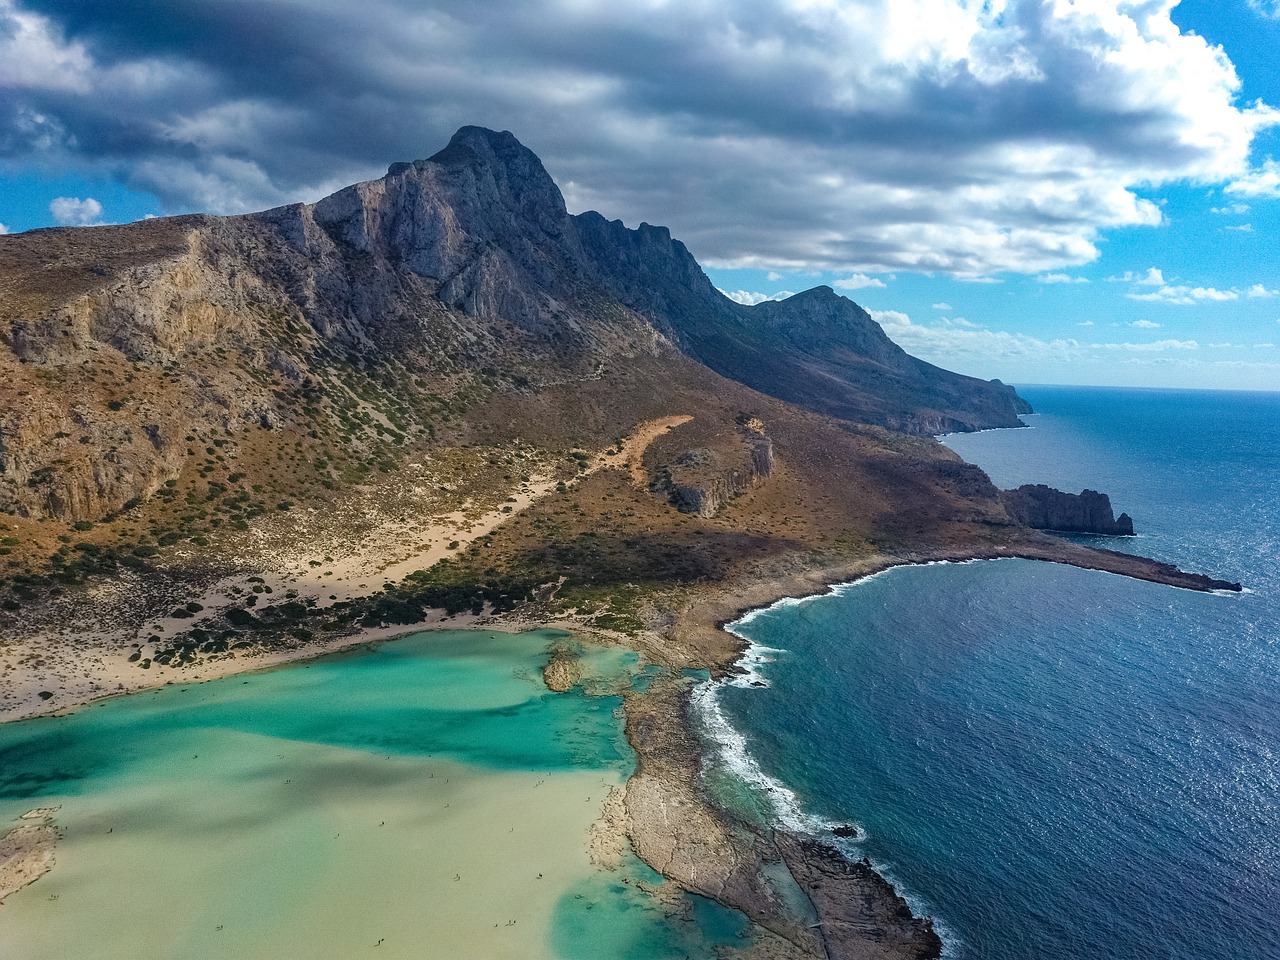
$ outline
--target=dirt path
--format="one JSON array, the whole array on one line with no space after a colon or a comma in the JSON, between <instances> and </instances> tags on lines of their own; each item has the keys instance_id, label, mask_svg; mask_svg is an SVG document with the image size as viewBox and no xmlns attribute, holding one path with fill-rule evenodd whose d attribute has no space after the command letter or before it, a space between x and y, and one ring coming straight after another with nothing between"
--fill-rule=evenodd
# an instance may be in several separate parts
<instances>
[{"instance_id":1,"label":"dirt path","mask_svg":"<svg viewBox=\"0 0 1280 960\"><path fill-rule=\"evenodd\" d=\"M212 583L199 597L189 598L201 607L188 617L161 617L128 627L103 623L78 623L76 632L37 633L0 647L0 722L63 710L97 699L169 683L208 679L316 655L373 639L376 632L365 632L360 638L300 644L297 648L272 653L213 660L185 666L155 664L144 672L128 659L142 645L146 657L150 637L171 638L206 623L232 606L243 606L251 595L268 604L292 594L320 609L341 601L364 598L416 571L425 569L460 551L555 491L559 481L545 473L513 485L505 503L479 514L466 506L442 515L389 516L379 522L356 549L316 564L315 558L326 556L324 544L308 544L305 553L279 555L252 574L241 574ZM609 467L629 471L637 487L648 484L642 461L645 450L659 435L694 418L683 414L640 423L616 453L601 452L588 460L579 478ZM465 626L462 616L425 624L421 626ZM111 590L110 582L94 589Z\"/></svg>"},{"instance_id":2,"label":"dirt path","mask_svg":"<svg viewBox=\"0 0 1280 960\"><path fill-rule=\"evenodd\" d=\"M620 453L610 456L607 452L597 457L592 470L608 467L615 467L629 471L635 486L642 488L648 486L648 476L643 464L643 456L649 445L662 434L694 419L692 415L677 415L660 418L642 423L624 442Z\"/></svg>"}]
</instances>

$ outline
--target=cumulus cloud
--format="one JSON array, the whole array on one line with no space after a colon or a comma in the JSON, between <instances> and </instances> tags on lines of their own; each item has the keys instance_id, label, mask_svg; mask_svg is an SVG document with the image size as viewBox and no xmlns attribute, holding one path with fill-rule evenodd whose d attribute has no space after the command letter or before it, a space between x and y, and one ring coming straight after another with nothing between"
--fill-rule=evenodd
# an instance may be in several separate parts
<instances>
[{"instance_id":1,"label":"cumulus cloud","mask_svg":"<svg viewBox=\"0 0 1280 960\"><path fill-rule=\"evenodd\" d=\"M1168 356L1185 356L1199 350L1198 341L1170 339L1142 342L1099 342L1068 338L1045 339L1023 334L992 330L975 325L957 326L944 323L929 325L914 323L907 313L891 310L879 311L873 310L869 313L884 329L889 336L911 353L939 362L947 362L961 366L997 361L1010 364L1022 361L1072 363L1103 359L1110 361L1126 356L1147 361Z\"/></svg>"},{"instance_id":2,"label":"cumulus cloud","mask_svg":"<svg viewBox=\"0 0 1280 960\"><path fill-rule=\"evenodd\" d=\"M1182 34L1169 17L1175 0L715 0L690 4L496 0L368 0L359 6L337 0L207 0L198 4L0 0L0 162L51 165L111 174L160 198L167 210L241 211L319 195L351 181L379 175L389 161L430 155L464 122L511 130L542 156L574 209L596 208L631 222L664 222L709 266L874 274L913 269L971 279L1009 271L1038 274L1092 261L1102 230L1161 223L1160 207L1139 193L1172 182L1228 183L1242 197L1275 190L1266 166L1248 166L1255 134L1280 120L1270 106L1240 102L1240 81L1223 51L1195 34Z\"/></svg>"},{"instance_id":3,"label":"cumulus cloud","mask_svg":"<svg viewBox=\"0 0 1280 960\"><path fill-rule=\"evenodd\" d=\"M85 226L98 222L103 212L100 202L91 197L83 199L67 197L58 197L49 204L50 213L57 224L65 226Z\"/></svg>"},{"instance_id":4,"label":"cumulus cloud","mask_svg":"<svg viewBox=\"0 0 1280 960\"><path fill-rule=\"evenodd\" d=\"M1158 329L1162 324L1148 320L1142 319L1133 322L1131 326L1142 329Z\"/></svg>"},{"instance_id":5,"label":"cumulus cloud","mask_svg":"<svg viewBox=\"0 0 1280 960\"><path fill-rule=\"evenodd\" d=\"M1210 287L1173 286L1167 285L1148 293L1131 292L1125 295L1134 301L1153 302L1181 305L1190 305L1203 302L1221 302L1238 300L1241 294L1235 290L1220 290Z\"/></svg>"},{"instance_id":6,"label":"cumulus cloud","mask_svg":"<svg viewBox=\"0 0 1280 960\"><path fill-rule=\"evenodd\" d=\"M860 273L856 273L846 278L836 280L832 283L835 288L854 290L868 288L883 288L887 285L880 280Z\"/></svg>"},{"instance_id":7,"label":"cumulus cloud","mask_svg":"<svg viewBox=\"0 0 1280 960\"><path fill-rule=\"evenodd\" d=\"M1217 215L1243 215L1249 213L1251 209L1250 205L1242 202L1238 202L1219 207L1210 208L1210 212Z\"/></svg>"},{"instance_id":8,"label":"cumulus cloud","mask_svg":"<svg viewBox=\"0 0 1280 960\"><path fill-rule=\"evenodd\" d=\"M783 300L795 295L792 291L784 291L772 294L739 290L740 291L728 291L720 288L720 292L730 299L745 305L753 306L759 303L771 300Z\"/></svg>"},{"instance_id":9,"label":"cumulus cloud","mask_svg":"<svg viewBox=\"0 0 1280 960\"><path fill-rule=\"evenodd\" d=\"M1280 198L1280 164L1268 158L1263 164L1227 185L1226 190L1230 193L1249 197L1264 198Z\"/></svg>"},{"instance_id":10,"label":"cumulus cloud","mask_svg":"<svg viewBox=\"0 0 1280 960\"><path fill-rule=\"evenodd\" d=\"M1141 273L1127 271L1123 274L1106 278L1110 282L1120 282L1148 286L1162 286L1166 283L1162 270L1152 267Z\"/></svg>"},{"instance_id":11,"label":"cumulus cloud","mask_svg":"<svg viewBox=\"0 0 1280 960\"><path fill-rule=\"evenodd\" d=\"M1212 287L1164 284L1157 289L1147 292L1132 291L1126 294L1128 298L1136 301L1183 305L1189 305L1208 302L1226 302L1238 300L1242 298L1256 299L1280 296L1280 290L1273 290L1261 283L1256 283L1246 289L1233 288L1224 291ZM1140 284L1145 281L1131 281ZM1144 322L1140 321L1135 326Z\"/></svg>"},{"instance_id":12,"label":"cumulus cloud","mask_svg":"<svg viewBox=\"0 0 1280 960\"><path fill-rule=\"evenodd\" d=\"M1063 273L1051 273L1041 275L1035 278L1038 283L1049 285L1064 284L1072 284L1089 283L1088 279L1084 277L1070 275Z\"/></svg>"},{"instance_id":13,"label":"cumulus cloud","mask_svg":"<svg viewBox=\"0 0 1280 960\"><path fill-rule=\"evenodd\" d=\"M931 305L931 309L943 311L949 311L953 309L951 305L945 302L939 302Z\"/></svg>"},{"instance_id":14,"label":"cumulus cloud","mask_svg":"<svg viewBox=\"0 0 1280 960\"><path fill-rule=\"evenodd\" d=\"M1247 0L1249 7L1259 14L1271 19L1280 19L1280 0Z\"/></svg>"}]
</instances>

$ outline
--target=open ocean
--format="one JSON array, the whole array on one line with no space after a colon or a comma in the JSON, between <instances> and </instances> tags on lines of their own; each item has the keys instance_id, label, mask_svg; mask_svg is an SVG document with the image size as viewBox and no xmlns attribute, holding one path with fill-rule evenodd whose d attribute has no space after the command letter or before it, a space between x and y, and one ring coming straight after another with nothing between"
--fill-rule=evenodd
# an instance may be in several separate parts
<instances>
[{"instance_id":1,"label":"open ocean","mask_svg":"<svg viewBox=\"0 0 1280 960\"><path fill-rule=\"evenodd\" d=\"M865 832L850 852L867 856L899 884L916 908L936 916L950 956L986 960L1045 959L1277 960L1280 949L1280 394L1034 387L1019 389L1038 410L1028 428L950 437L946 442L1004 487L1039 481L1075 492L1087 486L1109 493L1117 510L1131 513L1140 536L1104 544L1170 561L1189 569L1245 583L1241 596L1204 595L1056 565L1016 560L900 568L804 602L787 602L748 616L733 628L756 643L753 674L770 686L752 687L749 679L700 691L709 731L722 743L723 769L755 782L754 798L769 798L775 815L798 825L853 822Z\"/></svg>"}]
</instances>

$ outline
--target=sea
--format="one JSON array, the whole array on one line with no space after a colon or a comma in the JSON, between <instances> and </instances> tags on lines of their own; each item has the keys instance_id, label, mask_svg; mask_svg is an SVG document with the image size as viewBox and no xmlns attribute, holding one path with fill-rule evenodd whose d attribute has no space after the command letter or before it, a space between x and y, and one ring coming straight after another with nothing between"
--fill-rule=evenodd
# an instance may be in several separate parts
<instances>
[{"instance_id":1,"label":"sea","mask_svg":"<svg viewBox=\"0 0 1280 960\"><path fill-rule=\"evenodd\" d=\"M1087 487L1109 493L1117 512L1131 513L1138 535L1132 539L1080 538L1108 548L1135 552L1245 584L1239 595L1195 593L1055 564L1018 560L899 567L809 600L784 602L746 616L730 628L751 641L747 676L701 687L697 696L707 734L718 745L712 778L728 801L794 827L824 834L845 823L859 832L843 842L851 856L867 857L898 885L914 908L935 918L949 957L971 960L1275 960L1280 957L1280 394L1031 386L1018 388L1036 409L1024 428L950 436L943 441L1006 488L1037 481L1075 492Z\"/></svg>"}]
</instances>

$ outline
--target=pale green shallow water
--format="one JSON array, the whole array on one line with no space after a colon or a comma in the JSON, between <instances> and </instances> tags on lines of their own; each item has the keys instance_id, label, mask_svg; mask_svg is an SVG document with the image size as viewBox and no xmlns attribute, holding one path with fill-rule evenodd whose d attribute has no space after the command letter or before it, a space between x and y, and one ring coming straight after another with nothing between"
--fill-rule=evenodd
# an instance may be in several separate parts
<instances>
[{"instance_id":1,"label":"pale green shallow water","mask_svg":"<svg viewBox=\"0 0 1280 960\"><path fill-rule=\"evenodd\" d=\"M622 732L619 696L600 692L635 670L634 654L592 649L582 660L599 682L586 684L597 695L549 693L540 679L548 645L562 636L545 631L518 635L458 631L421 634L367 650L271 671L151 692L94 705L69 716L0 726L0 827L36 806L60 805L56 823L65 832L52 873L7 900L0 914L0 960L270 958L632 958L710 956L715 944L741 944L742 917L689 897L674 920L636 886L660 879L633 859L612 873L591 866L585 847L608 789L623 784L634 763Z\"/></svg>"}]
</instances>

